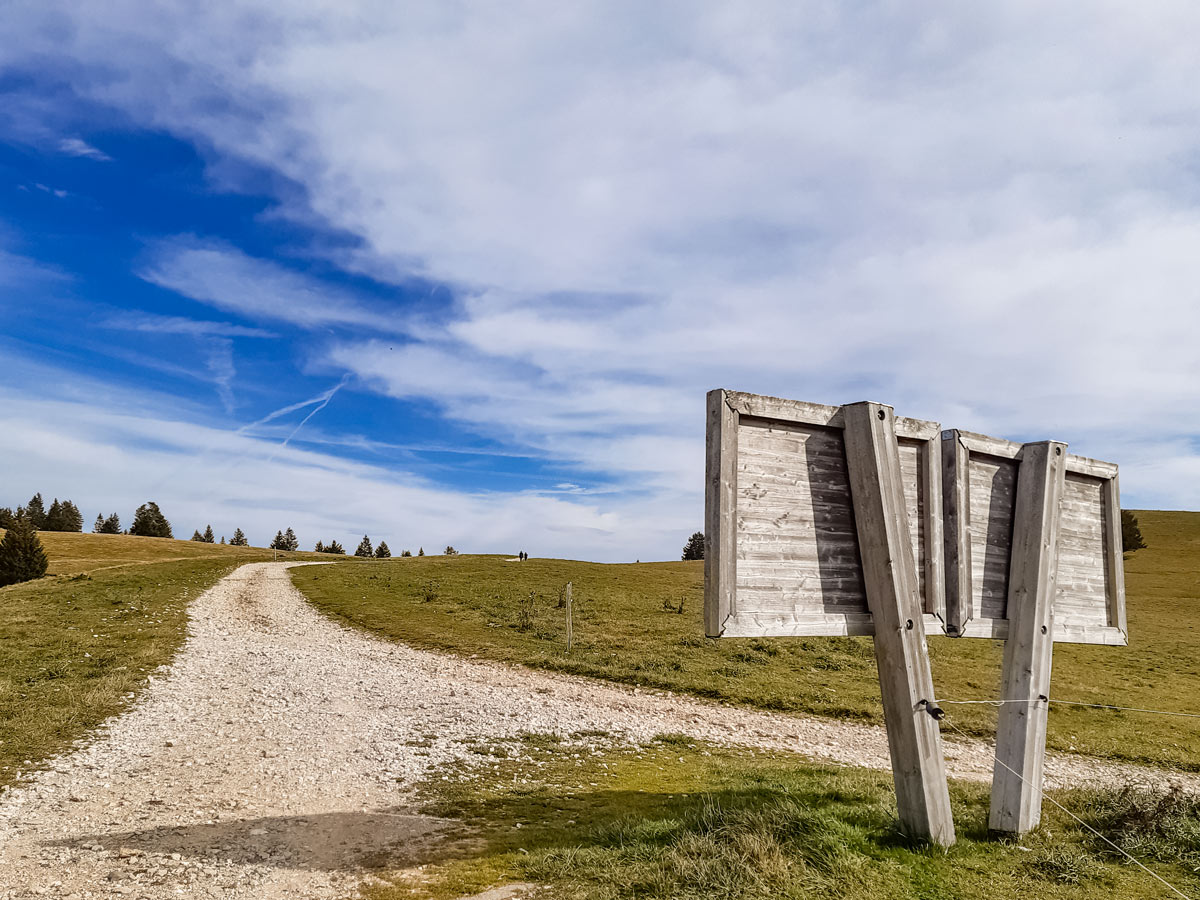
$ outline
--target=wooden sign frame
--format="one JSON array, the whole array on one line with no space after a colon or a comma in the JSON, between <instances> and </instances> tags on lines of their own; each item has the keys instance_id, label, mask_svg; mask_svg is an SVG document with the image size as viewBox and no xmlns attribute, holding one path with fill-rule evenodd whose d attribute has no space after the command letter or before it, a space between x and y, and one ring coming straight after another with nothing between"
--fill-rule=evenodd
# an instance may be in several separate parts
<instances>
[{"instance_id":1,"label":"wooden sign frame","mask_svg":"<svg viewBox=\"0 0 1200 900\"><path fill-rule=\"evenodd\" d=\"M1024 447L1032 446L964 431L949 430L942 433L943 499L945 509L946 633L952 636L1007 639L1010 631L1009 600L1015 513L1019 481L1024 475ZM1058 571L1054 607L1053 641L1123 646L1128 643L1121 536L1118 470L1117 465L1066 453L1061 522L1057 534ZM1085 593L1095 593L1097 578L1101 579L1105 602L1100 618ZM972 516L984 504L988 512L986 531L972 531ZM1092 526L1090 506L1093 497L1100 508L1099 534ZM985 505L977 495L982 490L992 491Z\"/></svg>"},{"instance_id":2,"label":"wooden sign frame","mask_svg":"<svg viewBox=\"0 0 1200 900\"><path fill-rule=\"evenodd\" d=\"M705 609L706 632L710 637L821 636L873 635L876 628L861 581L862 560L859 552L856 574L846 571L852 551L842 546L839 563L823 556L825 566L841 565L837 577L858 583L838 587L851 601L791 612L758 608L746 598L755 591L750 582L766 571L780 580L768 589L814 596L830 578L806 586L790 584L787 562L756 559L743 544L754 501L747 496L755 485L746 483L747 429L776 429L785 439L815 433L829 439L832 456L839 441L844 448L845 408L717 389L708 394L708 473L706 502ZM942 471L938 424L894 415L895 434L900 447L903 480L914 554L921 562L917 578L926 630L942 634L945 614L942 507ZM825 474L843 495L836 498L850 508L849 479L844 458L825 462L834 470ZM792 508L780 511L780 520L792 516L788 526L821 531L815 506L807 510ZM787 459L781 459L780 479L802 487L806 474L786 468ZM837 541L855 540L853 515L838 522ZM810 571L821 553L818 536L806 561ZM912 514L921 511L919 521Z\"/></svg>"},{"instance_id":3,"label":"wooden sign frame","mask_svg":"<svg viewBox=\"0 0 1200 900\"><path fill-rule=\"evenodd\" d=\"M936 542L914 548L914 533L927 539L940 533L940 505L933 487L940 484L936 424L897 418L891 408L873 402L829 407L715 389L708 396L705 585L705 628L711 636L872 634L901 828L911 837L950 847L955 838L940 731L934 715L932 679L926 642L917 559L920 549L935 568L925 584L934 604L940 602L940 555ZM825 512L836 518L838 575L828 585L824 577L799 579L793 599L824 595L827 587L856 603L854 591L862 589L861 610L790 617L779 609L767 617L738 610L739 497L756 502L771 493L760 486L739 484L739 474L753 472L747 440L746 465L740 465L742 425L790 434L762 471L778 484L775 526L788 526L794 559L780 558L786 576L790 566L822 564L818 534ZM924 509L930 525L922 530L909 521L910 500L923 484L925 488ZM907 475L901 457L901 440L917 441L912 472ZM800 461L808 468L817 456L816 479L798 471ZM858 580L845 576L852 569Z\"/></svg>"}]
</instances>

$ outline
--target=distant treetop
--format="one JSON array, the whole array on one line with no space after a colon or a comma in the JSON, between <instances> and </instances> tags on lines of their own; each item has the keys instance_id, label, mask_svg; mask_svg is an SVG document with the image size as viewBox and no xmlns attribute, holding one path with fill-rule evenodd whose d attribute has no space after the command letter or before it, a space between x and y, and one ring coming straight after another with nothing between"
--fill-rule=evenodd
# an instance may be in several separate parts
<instances>
[{"instance_id":1,"label":"distant treetop","mask_svg":"<svg viewBox=\"0 0 1200 900\"><path fill-rule=\"evenodd\" d=\"M136 510L133 522L129 530L130 535L172 538L173 536L170 524L155 502L148 501Z\"/></svg>"}]
</instances>

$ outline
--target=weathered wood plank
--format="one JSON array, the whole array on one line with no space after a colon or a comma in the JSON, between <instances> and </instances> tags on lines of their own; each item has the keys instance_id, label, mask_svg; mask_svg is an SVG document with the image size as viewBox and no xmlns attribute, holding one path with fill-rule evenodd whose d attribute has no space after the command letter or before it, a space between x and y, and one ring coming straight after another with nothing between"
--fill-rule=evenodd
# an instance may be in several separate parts
<instances>
[{"instance_id":1,"label":"weathered wood plank","mask_svg":"<svg viewBox=\"0 0 1200 900\"><path fill-rule=\"evenodd\" d=\"M1110 628L1118 635L1120 644L1128 644L1128 629L1126 615L1126 606L1121 527L1119 484L1118 474L1114 471L1106 483L1104 494L1105 565L1108 582L1107 596Z\"/></svg>"},{"instance_id":2,"label":"weathered wood plank","mask_svg":"<svg viewBox=\"0 0 1200 900\"><path fill-rule=\"evenodd\" d=\"M847 462L868 602L875 626L874 641L900 820L908 835L949 847L955 840L940 733L936 722L923 705L934 697L903 486L893 410L877 403L858 403L843 408Z\"/></svg>"},{"instance_id":3,"label":"weathered wood plank","mask_svg":"<svg viewBox=\"0 0 1200 900\"><path fill-rule=\"evenodd\" d=\"M970 505L969 478L962 474L967 471L969 452L956 431L948 430L941 433L941 447L945 577L946 633L955 636L963 635L973 617L972 594L972 556L970 536Z\"/></svg>"},{"instance_id":4,"label":"weathered wood plank","mask_svg":"<svg viewBox=\"0 0 1200 900\"><path fill-rule=\"evenodd\" d=\"M1019 456L1023 445L1020 443L961 430L954 432L958 435L958 439L971 454L980 454L994 456L1002 458L1015 459Z\"/></svg>"},{"instance_id":5,"label":"weathered wood plank","mask_svg":"<svg viewBox=\"0 0 1200 900\"><path fill-rule=\"evenodd\" d=\"M999 711L989 830L1022 835L1040 822L1048 704L1052 658L1057 562L1057 538L1061 520L1059 508L1064 491L1066 464L1066 445L1056 441L1024 445L1017 492L1008 599L1009 632L1004 651L1001 700L1006 701Z\"/></svg>"},{"instance_id":6,"label":"weathered wood plank","mask_svg":"<svg viewBox=\"0 0 1200 900\"><path fill-rule=\"evenodd\" d=\"M736 490L738 414L727 402L726 392L718 389L707 394L705 544L705 629L709 636L720 636L725 622L735 611L736 566Z\"/></svg>"}]
</instances>

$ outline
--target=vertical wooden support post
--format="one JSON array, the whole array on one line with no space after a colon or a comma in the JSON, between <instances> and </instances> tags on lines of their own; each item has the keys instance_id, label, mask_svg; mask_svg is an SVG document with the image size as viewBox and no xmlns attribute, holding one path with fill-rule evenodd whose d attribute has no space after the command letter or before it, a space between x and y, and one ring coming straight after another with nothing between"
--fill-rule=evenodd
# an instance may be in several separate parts
<instances>
[{"instance_id":1,"label":"vertical wooden support post","mask_svg":"<svg viewBox=\"0 0 1200 900\"><path fill-rule=\"evenodd\" d=\"M1003 657L1002 705L999 714L989 827L994 832L1019 835L1037 826L1041 816L1043 770L1054 631L1053 606L1056 584L1060 509L1066 466L1066 445L1060 441L1024 444L1018 476L1007 603L1009 630Z\"/></svg>"},{"instance_id":2,"label":"vertical wooden support post","mask_svg":"<svg viewBox=\"0 0 1200 900\"><path fill-rule=\"evenodd\" d=\"M892 408L875 403L857 403L843 407L845 449L867 598L874 625L874 642L900 821L907 835L949 847L955 839L939 726L928 710L933 694L915 561L911 543Z\"/></svg>"},{"instance_id":3,"label":"vertical wooden support post","mask_svg":"<svg viewBox=\"0 0 1200 900\"><path fill-rule=\"evenodd\" d=\"M572 582L568 582L565 587L566 630L567 653L571 653L573 646L573 613Z\"/></svg>"},{"instance_id":4,"label":"vertical wooden support post","mask_svg":"<svg viewBox=\"0 0 1200 900\"><path fill-rule=\"evenodd\" d=\"M951 636L962 636L970 619L972 590L971 575L971 558L968 453L958 437L958 430L942 431L943 501L946 608L946 633Z\"/></svg>"},{"instance_id":5,"label":"vertical wooden support post","mask_svg":"<svg viewBox=\"0 0 1200 900\"><path fill-rule=\"evenodd\" d=\"M704 582L705 625L706 635L720 638L728 618L733 614L736 583L736 525L737 441L739 414L728 404L725 390L715 389L707 394L707 420Z\"/></svg>"}]
</instances>

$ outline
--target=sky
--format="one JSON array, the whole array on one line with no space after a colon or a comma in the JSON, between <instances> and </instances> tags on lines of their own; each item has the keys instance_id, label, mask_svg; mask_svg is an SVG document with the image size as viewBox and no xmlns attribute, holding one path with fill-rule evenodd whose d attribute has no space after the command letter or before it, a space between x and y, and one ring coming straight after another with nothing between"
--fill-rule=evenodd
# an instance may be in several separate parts
<instances>
[{"instance_id":1,"label":"sky","mask_svg":"<svg viewBox=\"0 0 1200 900\"><path fill-rule=\"evenodd\" d=\"M24 503L33 492L75 500L88 520L156 500L182 538L210 523L219 536L241 527L255 545L292 526L306 549L319 539L356 546L363 532L399 550L498 552L603 560L672 559L703 522L704 393L715 386L830 404L876 399L906 415L1017 440L1065 439L1074 452L1119 463L1125 507L1200 509L1200 111L1198 107L1200 6L1181 2L1071 4L586 2L127 2L88 4L9 0L0 30L0 506Z\"/></svg>"}]
</instances>

